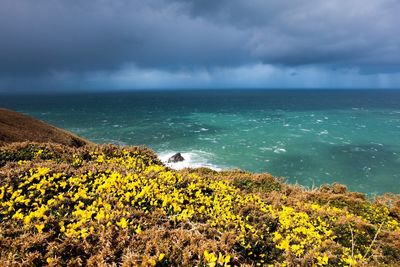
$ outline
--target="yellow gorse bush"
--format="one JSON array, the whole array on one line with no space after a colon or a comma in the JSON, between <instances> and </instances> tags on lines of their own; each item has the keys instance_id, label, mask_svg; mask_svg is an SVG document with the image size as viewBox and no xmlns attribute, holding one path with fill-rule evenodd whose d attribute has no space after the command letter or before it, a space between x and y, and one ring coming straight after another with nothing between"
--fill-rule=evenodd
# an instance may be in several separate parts
<instances>
[{"instance_id":1,"label":"yellow gorse bush","mask_svg":"<svg viewBox=\"0 0 400 267\"><path fill-rule=\"evenodd\" d=\"M16 225L33 234L51 233L59 239L86 240L110 228L127 233L129 238L138 238L153 226L137 217L138 212L145 215L160 214L173 230L192 225L194 230L204 225L215 231L214 239L219 240L226 235L231 236L231 245L223 245L231 248L221 251L204 248L203 253L192 256L193 263L199 263L209 266L229 266L244 263L259 265L275 264L286 265L293 263L317 266L335 265L350 266L367 262L372 253L367 242L363 245L354 243L354 236L350 240L346 224L340 222L342 218L347 218L350 223L362 222L377 233L377 224L382 224L384 229L399 233L399 220L389 215L389 208L367 205L363 216L349 212L348 210L319 204L315 202L291 204L285 194L281 199L281 206L267 199L264 194L244 192L233 183L234 176L224 175L215 177L194 172L180 172L169 169L147 154L138 150L111 147L90 150L86 153L76 153L65 159L37 159L45 153L41 148L36 154L35 159L19 162L19 171L3 178L0 184L0 221ZM173 257L165 253L159 253L145 261L152 266L174 262ZM63 168L52 168L55 162L63 164ZM361 236L367 232L354 229L354 233ZM357 253L353 252L355 244L358 249ZM367 251L366 256L362 255L362 251Z\"/></svg>"}]
</instances>

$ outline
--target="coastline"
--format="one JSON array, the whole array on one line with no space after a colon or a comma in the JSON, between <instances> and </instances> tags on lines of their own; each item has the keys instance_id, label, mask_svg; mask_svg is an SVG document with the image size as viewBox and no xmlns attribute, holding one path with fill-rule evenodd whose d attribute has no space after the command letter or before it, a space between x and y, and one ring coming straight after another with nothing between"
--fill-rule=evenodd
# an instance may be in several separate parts
<instances>
[{"instance_id":1,"label":"coastline","mask_svg":"<svg viewBox=\"0 0 400 267\"><path fill-rule=\"evenodd\" d=\"M176 162L168 163L168 159L177 152L171 151L164 151L157 154L161 161L167 166L173 169L177 170L181 170L185 168L208 168L216 171L220 171L229 169L228 167L218 166L210 162L212 159L209 158L213 156L213 154L198 150L187 152L181 152L182 156L183 156L184 160L180 162Z\"/></svg>"},{"instance_id":2,"label":"coastline","mask_svg":"<svg viewBox=\"0 0 400 267\"><path fill-rule=\"evenodd\" d=\"M209 168L184 168L186 163L178 166L179 170L175 170L161 163L167 154L160 157L153 151L145 147L88 144L80 147L49 142L42 143L27 141L0 145L0 266L12 266L24 263L30 265L98 265L104 263L126 265L159 266L252 266L256 265L289 266L311 265L322 266L375 266L380 265L395 266L400 260L400 195L388 194L371 199L361 193L348 191L346 187L336 183L310 189L288 183L267 173L253 173L240 170L213 170ZM192 154L183 152L189 163L201 164Z\"/></svg>"},{"instance_id":3,"label":"coastline","mask_svg":"<svg viewBox=\"0 0 400 267\"><path fill-rule=\"evenodd\" d=\"M254 91L240 90L233 92L229 91L147 92L135 92L77 95L71 94L60 97L47 95L12 98L6 97L1 99L0 103L15 108L49 123L74 132L98 143L105 143L123 141L119 144L145 144L157 152L172 151L190 152L199 150L212 153L213 157L204 161L221 169L234 167L254 172L269 172L277 176L284 177L291 183L297 182L306 186L329 184L337 182L347 185L351 190L374 194L382 194L386 192L400 193L400 173L400 147L397 141L399 130L399 113L400 93L388 91L360 91L361 96L355 91Z\"/></svg>"}]
</instances>

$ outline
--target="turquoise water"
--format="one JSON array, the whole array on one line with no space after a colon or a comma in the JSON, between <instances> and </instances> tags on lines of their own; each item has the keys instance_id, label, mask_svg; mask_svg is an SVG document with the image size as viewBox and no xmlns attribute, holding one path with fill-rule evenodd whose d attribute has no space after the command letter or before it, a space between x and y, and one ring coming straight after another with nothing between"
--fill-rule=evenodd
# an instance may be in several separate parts
<instances>
[{"instance_id":1,"label":"turquoise water","mask_svg":"<svg viewBox=\"0 0 400 267\"><path fill-rule=\"evenodd\" d=\"M343 183L353 190L376 194L387 192L400 193L400 91L365 90L341 91L330 90L320 91L310 90L274 91L241 90L225 91L161 91L118 93L23 96L1 96L0 105L26 113L71 131L96 142L135 145L141 144L151 147L164 159L176 152L183 152L186 161L173 167L196 166L207 166L218 169L239 168L256 172L267 172L284 177L289 182L309 186L318 186L322 184L336 182Z\"/></svg>"}]
</instances>

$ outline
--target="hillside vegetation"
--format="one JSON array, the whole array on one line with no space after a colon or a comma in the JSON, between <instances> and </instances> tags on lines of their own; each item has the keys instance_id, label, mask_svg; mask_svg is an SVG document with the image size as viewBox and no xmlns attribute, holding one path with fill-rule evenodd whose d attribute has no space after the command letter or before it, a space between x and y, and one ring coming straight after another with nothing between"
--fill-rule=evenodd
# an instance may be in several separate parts
<instances>
[{"instance_id":1,"label":"hillside vegetation","mask_svg":"<svg viewBox=\"0 0 400 267\"><path fill-rule=\"evenodd\" d=\"M44 122L23 114L3 108L0 108L0 146L13 142L33 141L36 142L52 142L75 147L79 147L90 144L92 143L84 139L62 129L55 127Z\"/></svg>"},{"instance_id":2,"label":"hillside vegetation","mask_svg":"<svg viewBox=\"0 0 400 267\"><path fill-rule=\"evenodd\" d=\"M400 260L400 200L399 196L387 195L370 202L363 194L346 191L346 187L336 184L313 190L306 190L294 185L289 185L267 174L254 174L237 170L218 172L205 168L176 171L165 167L150 149L139 147L96 146L73 148L57 144L19 143L0 147L0 266L22 265L29 266L35 265L102 266L108 265L137 266L355 266L396 266Z\"/></svg>"}]
</instances>

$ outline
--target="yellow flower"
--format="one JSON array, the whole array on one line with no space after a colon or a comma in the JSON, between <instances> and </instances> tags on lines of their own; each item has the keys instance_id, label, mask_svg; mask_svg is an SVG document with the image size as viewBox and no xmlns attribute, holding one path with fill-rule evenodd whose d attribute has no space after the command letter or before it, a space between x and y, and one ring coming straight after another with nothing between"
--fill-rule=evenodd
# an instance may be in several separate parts
<instances>
[{"instance_id":1,"label":"yellow flower","mask_svg":"<svg viewBox=\"0 0 400 267\"><path fill-rule=\"evenodd\" d=\"M216 266L217 258L215 254L213 253L209 253L206 249L203 254L205 260L208 265L208 266L212 267Z\"/></svg>"},{"instance_id":2,"label":"yellow flower","mask_svg":"<svg viewBox=\"0 0 400 267\"><path fill-rule=\"evenodd\" d=\"M17 211L12 217L13 219L22 220L24 219L24 215L21 213L19 212L21 211Z\"/></svg>"},{"instance_id":3,"label":"yellow flower","mask_svg":"<svg viewBox=\"0 0 400 267\"><path fill-rule=\"evenodd\" d=\"M35 226L39 233L42 233L43 229L45 225L43 224L35 224Z\"/></svg>"},{"instance_id":4,"label":"yellow flower","mask_svg":"<svg viewBox=\"0 0 400 267\"><path fill-rule=\"evenodd\" d=\"M118 222L116 223L119 227L124 229L127 228L128 224L127 220L124 218L123 218Z\"/></svg>"},{"instance_id":5,"label":"yellow flower","mask_svg":"<svg viewBox=\"0 0 400 267\"><path fill-rule=\"evenodd\" d=\"M40 157L41 154L42 156L43 150L44 149L41 149L37 151L36 154L37 157Z\"/></svg>"},{"instance_id":6,"label":"yellow flower","mask_svg":"<svg viewBox=\"0 0 400 267\"><path fill-rule=\"evenodd\" d=\"M151 266L156 266L157 264L156 260L154 259L149 259L148 262L150 265Z\"/></svg>"},{"instance_id":7,"label":"yellow flower","mask_svg":"<svg viewBox=\"0 0 400 267\"><path fill-rule=\"evenodd\" d=\"M322 255L324 256L317 256L317 259L318 265L327 265L328 263L329 258L328 257L327 255Z\"/></svg>"},{"instance_id":8,"label":"yellow flower","mask_svg":"<svg viewBox=\"0 0 400 267\"><path fill-rule=\"evenodd\" d=\"M65 232L64 220L63 222L62 220L59 224L60 226L60 230L61 232Z\"/></svg>"},{"instance_id":9,"label":"yellow flower","mask_svg":"<svg viewBox=\"0 0 400 267\"><path fill-rule=\"evenodd\" d=\"M158 261L162 261L164 259L165 255L164 253L160 253L159 258L158 256Z\"/></svg>"}]
</instances>

